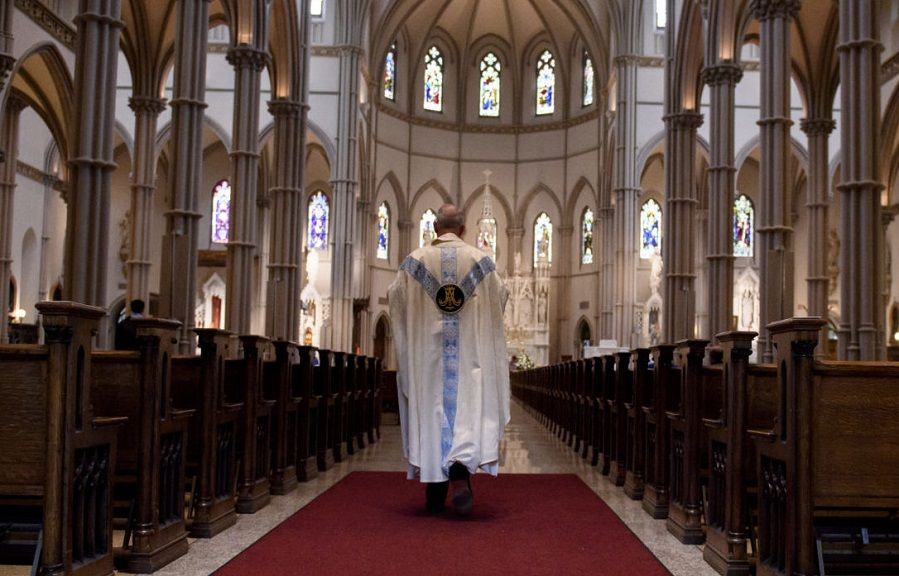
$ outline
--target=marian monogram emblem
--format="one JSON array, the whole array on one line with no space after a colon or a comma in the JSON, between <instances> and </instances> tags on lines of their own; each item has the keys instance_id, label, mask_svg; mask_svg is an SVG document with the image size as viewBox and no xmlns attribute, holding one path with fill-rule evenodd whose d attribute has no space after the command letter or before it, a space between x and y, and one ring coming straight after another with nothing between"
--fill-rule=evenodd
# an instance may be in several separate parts
<instances>
[{"instance_id":1,"label":"marian monogram emblem","mask_svg":"<svg viewBox=\"0 0 899 576\"><path fill-rule=\"evenodd\" d=\"M443 284L437 291L435 301L438 308L443 312L447 314L454 314L458 312L463 308L465 300L465 294L460 286L453 284Z\"/></svg>"}]
</instances>

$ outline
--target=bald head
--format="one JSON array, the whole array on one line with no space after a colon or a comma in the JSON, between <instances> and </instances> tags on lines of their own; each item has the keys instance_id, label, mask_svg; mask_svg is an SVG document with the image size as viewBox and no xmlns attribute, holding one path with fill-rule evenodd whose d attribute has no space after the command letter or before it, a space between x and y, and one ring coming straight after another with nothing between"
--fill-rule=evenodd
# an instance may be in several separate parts
<instances>
[{"instance_id":1,"label":"bald head","mask_svg":"<svg viewBox=\"0 0 899 576\"><path fill-rule=\"evenodd\" d=\"M435 231L438 236L447 233L452 233L460 237L464 234L465 227L464 224L464 213L452 204L445 204L438 210L434 226Z\"/></svg>"}]
</instances>

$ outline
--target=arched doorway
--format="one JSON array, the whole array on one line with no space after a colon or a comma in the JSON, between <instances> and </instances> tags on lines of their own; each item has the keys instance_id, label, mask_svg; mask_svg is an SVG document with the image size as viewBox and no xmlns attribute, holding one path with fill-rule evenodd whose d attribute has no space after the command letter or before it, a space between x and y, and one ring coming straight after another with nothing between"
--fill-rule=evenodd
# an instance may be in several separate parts
<instances>
[{"instance_id":1,"label":"arched doorway","mask_svg":"<svg viewBox=\"0 0 899 576\"><path fill-rule=\"evenodd\" d=\"M389 321L385 315L381 315L378 320L376 326L375 331L373 351L373 357L381 358L385 367L389 364L388 357L392 345L391 340Z\"/></svg>"},{"instance_id":2,"label":"arched doorway","mask_svg":"<svg viewBox=\"0 0 899 576\"><path fill-rule=\"evenodd\" d=\"M592 345L592 332L588 321L582 317L577 324L576 333L576 340L577 358L584 358L584 347Z\"/></svg>"}]
</instances>

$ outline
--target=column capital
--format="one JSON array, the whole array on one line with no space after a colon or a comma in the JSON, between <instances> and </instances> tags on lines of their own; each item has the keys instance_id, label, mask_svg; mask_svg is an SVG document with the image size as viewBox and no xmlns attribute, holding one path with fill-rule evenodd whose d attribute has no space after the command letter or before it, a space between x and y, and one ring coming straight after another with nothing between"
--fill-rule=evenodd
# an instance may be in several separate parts
<instances>
[{"instance_id":1,"label":"column capital","mask_svg":"<svg viewBox=\"0 0 899 576\"><path fill-rule=\"evenodd\" d=\"M399 220L397 223L398 227L401 231L405 231L409 230L413 228L413 222L409 220Z\"/></svg>"},{"instance_id":2,"label":"column capital","mask_svg":"<svg viewBox=\"0 0 899 576\"><path fill-rule=\"evenodd\" d=\"M231 46L227 52L226 59L235 69L250 68L258 72L263 70L266 64L268 56L267 52L255 48L249 45Z\"/></svg>"},{"instance_id":3,"label":"column capital","mask_svg":"<svg viewBox=\"0 0 899 576\"><path fill-rule=\"evenodd\" d=\"M742 80L743 74L743 70L740 65L732 61L725 61L706 67L702 71L701 76L702 82L710 86L723 85L735 86Z\"/></svg>"},{"instance_id":4,"label":"column capital","mask_svg":"<svg viewBox=\"0 0 899 576\"><path fill-rule=\"evenodd\" d=\"M623 54L617 56L613 59L613 63L617 66L635 65L639 63L640 60L639 55L633 54Z\"/></svg>"},{"instance_id":5,"label":"column capital","mask_svg":"<svg viewBox=\"0 0 899 576\"><path fill-rule=\"evenodd\" d=\"M146 113L158 115L164 111L167 103L166 99L148 96L133 96L129 98L128 103L129 107L137 114Z\"/></svg>"},{"instance_id":6,"label":"column capital","mask_svg":"<svg viewBox=\"0 0 899 576\"><path fill-rule=\"evenodd\" d=\"M664 116L664 120L669 129L680 130L696 130L704 123L704 115L693 112L681 112Z\"/></svg>"},{"instance_id":7,"label":"column capital","mask_svg":"<svg viewBox=\"0 0 899 576\"><path fill-rule=\"evenodd\" d=\"M279 98L268 101L268 109L271 114L276 117L281 116L297 116L303 111L303 104L299 101L280 98Z\"/></svg>"},{"instance_id":8,"label":"column capital","mask_svg":"<svg viewBox=\"0 0 899 576\"><path fill-rule=\"evenodd\" d=\"M836 123L833 119L823 118L802 118L800 121L800 129L809 136L829 136L836 127Z\"/></svg>"},{"instance_id":9,"label":"column capital","mask_svg":"<svg viewBox=\"0 0 899 576\"><path fill-rule=\"evenodd\" d=\"M29 105L26 99L19 94L10 90L5 103L5 109L8 114L18 114Z\"/></svg>"},{"instance_id":10,"label":"column capital","mask_svg":"<svg viewBox=\"0 0 899 576\"><path fill-rule=\"evenodd\" d=\"M772 19L793 19L799 11L801 6L801 0L752 0L750 7L752 14L760 21Z\"/></svg>"}]
</instances>

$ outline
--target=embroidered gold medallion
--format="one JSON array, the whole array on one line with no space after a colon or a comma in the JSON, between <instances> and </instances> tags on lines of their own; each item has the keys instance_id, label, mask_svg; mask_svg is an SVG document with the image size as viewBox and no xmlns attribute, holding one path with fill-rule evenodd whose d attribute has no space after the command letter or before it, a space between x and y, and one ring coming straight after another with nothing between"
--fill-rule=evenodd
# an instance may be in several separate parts
<instances>
[{"instance_id":1,"label":"embroidered gold medallion","mask_svg":"<svg viewBox=\"0 0 899 576\"><path fill-rule=\"evenodd\" d=\"M462 289L458 285L452 284L443 284L437 291L435 301L437 306L443 313L450 314L456 314L463 308L465 300L465 295Z\"/></svg>"}]
</instances>

